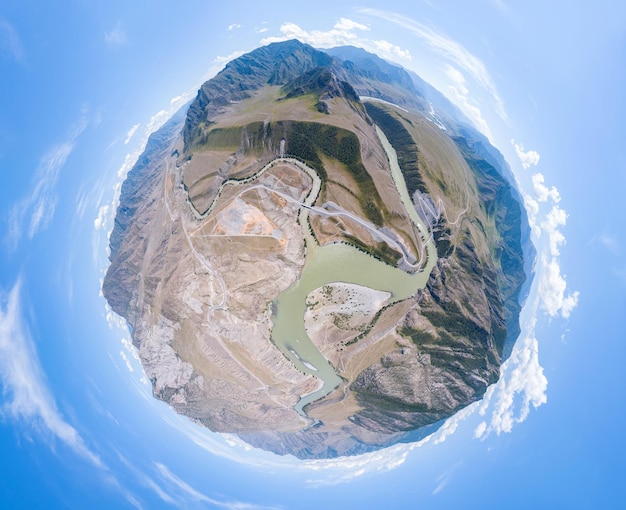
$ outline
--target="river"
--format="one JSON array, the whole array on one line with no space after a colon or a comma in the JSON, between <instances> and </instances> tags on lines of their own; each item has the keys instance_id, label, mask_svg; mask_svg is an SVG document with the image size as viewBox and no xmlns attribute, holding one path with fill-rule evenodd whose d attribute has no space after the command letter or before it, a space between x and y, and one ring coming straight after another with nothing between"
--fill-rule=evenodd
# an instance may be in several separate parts
<instances>
[{"instance_id":1,"label":"river","mask_svg":"<svg viewBox=\"0 0 626 510\"><path fill-rule=\"evenodd\" d=\"M300 279L278 296L273 319L272 340L277 346L301 371L319 378L322 384L317 390L302 396L295 409L304 416L304 406L325 396L336 388L343 380L308 337L304 325L306 298L310 292L329 283L340 282L355 284L392 293L391 301L396 302L407 298L425 286L436 261L436 250L431 239L426 243L427 259L424 270L412 275L388 265L348 244L332 244L318 247L308 228L304 228L307 250L307 258ZM413 206L393 148L381 130L377 128L377 132L389 159L394 181L408 215L417 226L423 239L430 239L428 229L419 217ZM307 205L311 205L316 199L321 180L313 170L305 168L314 180L313 188L307 199ZM309 209L302 207L299 214L300 224L304 226L308 225Z\"/></svg>"}]
</instances>

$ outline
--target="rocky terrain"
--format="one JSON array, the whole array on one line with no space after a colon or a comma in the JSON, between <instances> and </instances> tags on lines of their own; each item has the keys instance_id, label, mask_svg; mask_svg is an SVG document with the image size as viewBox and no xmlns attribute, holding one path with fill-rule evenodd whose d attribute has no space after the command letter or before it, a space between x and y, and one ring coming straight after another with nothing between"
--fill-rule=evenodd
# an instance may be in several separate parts
<instances>
[{"instance_id":1,"label":"rocky terrain","mask_svg":"<svg viewBox=\"0 0 626 510\"><path fill-rule=\"evenodd\" d=\"M405 71L359 49L346 47L322 52L295 40L262 47L229 63L222 72L202 86L194 102L151 137L145 152L125 180L110 243L110 263L102 290L112 309L126 319L155 396L196 422L219 432L235 433L254 446L303 458L321 458L360 453L422 436L443 419L480 398L498 376L501 363L519 332L519 315L530 257L527 219L503 158L434 89ZM336 244L371 257L372 268L391 267L413 279L423 273L424 281L407 298L381 284L377 288L338 277L312 289L303 297L301 322L311 348L327 360L339 383L298 412L299 399L322 388L320 369L293 345L283 345L273 332L277 316L281 314L283 293L302 281L304 267L316 264L318 254ZM405 204L377 129L382 131L394 150L411 203Z\"/></svg>"}]
</instances>

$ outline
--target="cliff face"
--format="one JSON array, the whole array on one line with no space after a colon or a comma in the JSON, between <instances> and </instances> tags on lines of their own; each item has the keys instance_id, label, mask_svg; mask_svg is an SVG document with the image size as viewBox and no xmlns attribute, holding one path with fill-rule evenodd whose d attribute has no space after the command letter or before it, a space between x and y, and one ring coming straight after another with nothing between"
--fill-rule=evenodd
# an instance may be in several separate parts
<instances>
[{"instance_id":1,"label":"cliff face","mask_svg":"<svg viewBox=\"0 0 626 510\"><path fill-rule=\"evenodd\" d=\"M433 122L429 99L406 72L358 49L342 48L327 54L293 40L259 49L228 64L220 74L202 86L194 102L151 137L148 147L125 181L110 242L111 262L102 289L112 309L130 323L134 342L156 397L169 403L177 411L215 431L236 433L251 444L282 454L313 458L356 454L418 437L443 419L482 396L489 385L497 380L503 356L519 332L520 297L526 276L526 217L497 152L471 129L454 121L457 112L444 110L436 114L447 123L445 132ZM436 242L437 259L424 287L407 299L394 301L390 293L335 281L309 293L304 322L311 343L327 359L343 382L320 400L307 405L304 417L295 410L299 398L320 388L320 380L272 341L277 296L299 279L312 247L305 244L306 234L322 246L339 241L353 245L384 263L408 268L423 257L427 242ZM379 125L397 151L399 164L416 209L429 225L433 240L424 239L410 219L392 180L387 158L374 128ZM408 111L379 103L366 109L358 95L373 96L404 105ZM271 162L283 150L296 155L311 168L285 160ZM306 221L301 215L305 201L311 200Z\"/></svg>"}]
</instances>

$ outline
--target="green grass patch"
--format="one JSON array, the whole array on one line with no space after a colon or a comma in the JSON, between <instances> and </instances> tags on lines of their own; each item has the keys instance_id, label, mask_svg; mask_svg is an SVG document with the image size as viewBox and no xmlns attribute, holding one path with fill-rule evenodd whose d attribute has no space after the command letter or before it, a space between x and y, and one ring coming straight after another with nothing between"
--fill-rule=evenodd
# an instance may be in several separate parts
<instances>
[{"instance_id":1,"label":"green grass patch","mask_svg":"<svg viewBox=\"0 0 626 510\"><path fill-rule=\"evenodd\" d=\"M276 123L286 131L287 152L301 159L317 171L324 184L328 181L329 177L320 157L320 153L336 160L343 164L348 172L358 185L359 189L358 199L365 215L371 221L378 226L383 226L385 208L370 175L362 162L359 140L353 132L334 126L325 124L308 122L281 122Z\"/></svg>"},{"instance_id":2,"label":"green grass patch","mask_svg":"<svg viewBox=\"0 0 626 510\"><path fill-rule=\"evenodd\" d=\"M217 127L205 131L201 126L197 136L194 140L193 149L214 150L225 150L236 151L239 147L241 143L242 133L242 126L237 126L222 128Z\"/></svg>"}]
</instances>

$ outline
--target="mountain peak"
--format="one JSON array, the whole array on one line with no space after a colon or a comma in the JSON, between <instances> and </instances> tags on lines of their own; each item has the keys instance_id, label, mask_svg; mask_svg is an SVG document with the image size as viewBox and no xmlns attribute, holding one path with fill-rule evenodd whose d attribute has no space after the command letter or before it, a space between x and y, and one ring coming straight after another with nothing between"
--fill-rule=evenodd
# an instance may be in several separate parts
<instances>
[{"instance_id":1,"label":"mountain peak","mask_svg":"<svg viewBox=\"0 0 626 510\"><path fill-rule=\"evenodd\" d=\"M335 97L345 97L348 99L358 101L358 96L351 85L347 82L339 79L330 67L319 67L302 74L291 81L283 87L285 93L287 98L296 97L306 94L312 93L316 93L320 95L320 99L327 99Z\"/></svg>"},{"instance_id":2,"label":"mountain peak","mask_svg":"<svg viewBox=\"0 0 626 510\"><path fill-rule=\"evenodd\" d=\"M230 62L213 78L203 84L189 109L184 131L185 147L188 147L197 126L208 119L220 109L234 101L239 101L250 97L253 92L266 85L284 85L302 74L319 67L325 67L333 64L333 57L293 38L293 40L273 43L256 49Z\"/></svg>"}]
</instances>

